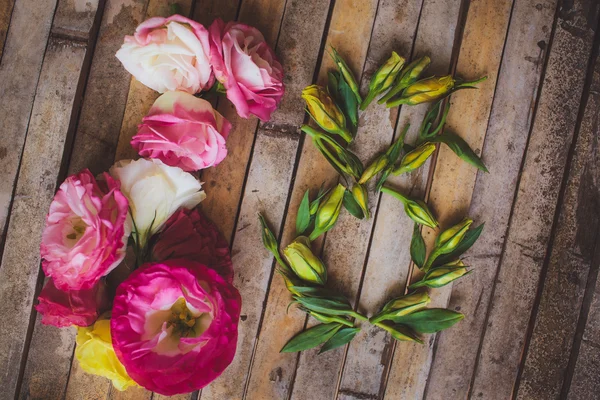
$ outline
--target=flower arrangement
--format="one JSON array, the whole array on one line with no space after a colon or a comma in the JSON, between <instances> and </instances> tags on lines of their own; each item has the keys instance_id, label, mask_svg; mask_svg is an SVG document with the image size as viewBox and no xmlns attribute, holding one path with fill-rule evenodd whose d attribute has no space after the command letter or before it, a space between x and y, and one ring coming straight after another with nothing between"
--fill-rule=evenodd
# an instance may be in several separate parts
<instances>
[{"instance_id":1,"label":"flower arrangement","mask_svg":"<svg viewBox=\"0 0 600 400\"><path fill-rule=\"evenodd\" d=\"M226 141L232 125L203 97L217 93L225 93L243 118L255 116L267 122L284 94L283 68L259 31L244 24L217 20L208 28L179 14L166 18L151 18L139 25L133 36L127 36L116 56L136 79L161 94L141 122L131 143L142 159L117 161L107 172L95 177L88 169L68 177L61 185L50 206L40 248L43 270L48 279L39 296L36 308L42 317L42 323L58 327L77 326L75 356L85 372L109 378L119 391L137 385L164 395L192 392L205 386L218 377L231 362L236 350L241 301L239 293L233 285L233 267L228 244L216 227L196 207L206 196L198 179L191 172L218 165L227 155ZM119 280L117 287L107 284Z\"/></svg>"},{"instance_id":2,"label":"flower arrangement","mask_svg":"<svg viewBox=\"0 0 600 400\"><path fill-rule=\"evenodd\" d=\"M308 189L301 201L296 218L296 238L281 251L274 235L260 214L263 244L276 258L279 272L291 294L292 302L320 323L297 334L284 345L281 352L298 352L322 345L320 353L348 344L361 329L361 323L369 323L388 332L396 340L423 343L421 334L434 333L449 328L465 317L454 310L427 307L431 300L427 289L440 288L470 273L461 258L480 236L484 224L472 229L473 220L465 218L459 223L440 232L437 219L426 203L419 199L412 199L386 184L389 174L400 175L417 170L435 153L438 143L446 144L459 158L487 173L485 165L464 140L443 128L450 105L448 98L454 91L473 87L486 77L467 83L451 76L420 78L431 62L427 56L405 64L405 59L394 52L371 77L368 94L362 99L356 79L345 61L332 47L331 56L337 69L329 73L326 87L312 84L303 90L302 97L306 102L307 112L318 128L307 124L300 127L340 176L342 182L329 189L321 188L313 200ZM358 304L352 305L348 299L327 287L327 267L313 251L312 242L334 227L343 207L357 219L369 218L368 193L390 195L402 202L405 213L415 224L410 246L411 260L422 273L420 278L406 288L404 296L388 300L380 310L369 317L360 313ZM366 169L361 161L348 147L358 133L359 113L375 100L390 107L433 102L420 127L416 143L410 144L404 140L409 127L405 126L387 150L375 156ZM421 232L423 226L436 231L437 236L429 253Z\"/></svg>"}]
</instances>

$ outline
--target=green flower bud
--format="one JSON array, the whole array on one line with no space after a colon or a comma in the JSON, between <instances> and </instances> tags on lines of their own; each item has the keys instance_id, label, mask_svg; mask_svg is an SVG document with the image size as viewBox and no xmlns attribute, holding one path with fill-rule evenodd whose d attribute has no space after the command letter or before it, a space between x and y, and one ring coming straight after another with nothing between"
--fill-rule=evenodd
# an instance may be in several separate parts
<instances>
[{"instance_id":1,"label":"green flower bud","mask_svg":"<svg viewBox=\"0 0 600 400\"><path fill-rule=\"evenodd\" d=\"M313 254L310 246L310 242L308 238L304 236L301 236L297 238L283 250L284 256L292 269L297 276L303 280L314 284L325 285L327 278L327 272L325 267L321 260Z\"/></svg>"},{"instance_id":2,"label":"green flower bud","mask_svg":"<svg viewBox=\"0 0 600 400\"><path fill-rule=\"evenodd\" d=\"M424 308L429 304L431 300L429 296L425 291L421 293L415 293L397 298L390 301L383 307L380 313L370 319L371 324L393 317L398 317L403 316Z\"/></svg>"},{"instance_id":3,"label":"green flower bud","mask_svg":"<svg viewBox=\"0 0 600 400\"><path fill-rule=\"evenodd\" d=\"M461 242L469 228L473 222L470 218L465 218L459 223L443 232L436 238L434 251L436 251L440 254L446 254L452 252L458 245Z\"/></svg>"},{"instance_id":4,"label":"green flower bud","mask_svg":"<svg viewBox=\"0 0 600 400\"><path fill-rule=\"evenodd\" d=\"M407 87L418 80L419 77L426 68L430 65L431 61L429 57L425 56L413 61L409 64L401 71L400 76L397 83L383 98L379 100L379 104L383 104L406 88Z\"/></svg>"},{"instance_id":5,"label":"green flower bud","mask_svg":"<svg viewBox=\"0 0 600 400\"><path fill-rule=\"evenodd\" d=\"M314 240L319 236L333 227L337 221L342 206L344 194L346 189L343 185L338 184L321 203L317 211L315 218L315 228L310 236L310 240Z\"/></svg>"},{"instance_id":6,"label":"green flower bud","mask_svg":"<svg viewBox=\"0 0 600 400\"><path fill-rule=\"evenodd\" d=\"M360 106L361 110L365 110L367 107L376 96L391 87L404 66L405 60L404 58L399 56L396 52L392 52L391 56L374 74L371 79L369 87L369 92L367 96Z\"/></svg>"},{"instance_id":7,"label":"green flower bud","mask_svg":"<svg viewBox=\"0 0 600 400\"><path fill-rule=\"evenodd\" d=\"M359 104L363 101L360 95L359 88L358 84L352 72L348 66L343 58L342 58L334 47L331 47L331 52L330 54L335 64L336 64L344 79L352 91L354 93Z\"/></svg>"},{"instance_id":8,"label":"green flower bud","mask_svg":"<svg viewBox=\"0 0 600 400\"><path fill-rule=\"evenodd\" d=\"M344 114L325 90L324 88L318 85L311 85L302 90L302 97L306 102L308 111L313 120L323 129L330 133L340 135L349 143L352 139L352 134L346 130L346 122Z\"/></svg>"},{"instance_id":9,"label":"green flower bud","mask_svg":"<svg viewBox=\"0 0 600 400\"><path fill-rule=\"evenodd\" d=\"M431 155L432 155L436 148L436 144L428 142L423 144L411 151L405 154L401 161L399 166L393 172L394 175L397 175L415 170L422 166Z\"/></svg>"},{"instance_id":10,"label":"green flower bud","mask_svg":"<svg viewBox=\"0 0 600 400\"><path fill-rule=\"evenodd\" d=\"M373 161L364 171L358 182L359 184L363 184L367 182L381 171L387 166L389 162L389 158L386 154L382 154Z\"/></svg>"},{"instance_id":11,"label":"green flower bud","mask_svg":"<svg viewBox=\"0 0 600 400\"><path fill-rule=\"evenodd\" d=\"M463 88L472 88L474 84L479 83L488 77L484 77L475 81L467 82L462 82L453 78L450 74L449 76L427 78L416 82L407 87L402 94L399 99L387 102L387 107L393 107L402 104L415 105L436 100L446 96L456 90Z\"/></svg>"},{"instance_id":12,"label":"green flower bud","mask_svg":"<svg viewBox=\"0 0 600 400\"><path fill-rule=\"evenodd\" d=\"M364 186L359 184L355 184L351 189L352 195L361 208L364 214L365 218L369 219L370 215L368 205L368 193Z\"/></svg>"},{"instance_id":13,"label":"green flower bud","mask_svg":"<svg viewBox=\"0 0 600 400\"><path fill-rule=\"evenodd\" d=\"M354 326L352 322L340 316L333 316L327 315L320 313L314 311L306 310L309 314L320 322L325 323L339 323L350 327Z\"/></svg>"},{"instance_id":14,"label":"green flower bud","mask_svg":"<svg viewBox=\"0 0 600 400\"><path fill-rule=\"evenodd\" d=\"M433 228L438 227L438 222L429 209L426 203L421 200L415 200L407 198L398 192L387 187L382 187L381 190L383 193L387 193L399 199L404 204L404 210L408 217L412 219L414 222Z\"/></svg>"},{"instance_id":15,"label":"green flower bud","mask_svg":"<svg viewBox=\"0 0 600 400\"><path fill-rule=\"evenodd\" d=\"M429 270L421 280L409 286L409 288L413 289L425 286L432 288L438 288L444 286L457 279L470 273L461 261L462 266L453 266L449 264Z\"/></svg>"},{"instance_id":16,"label":"green flower bud","mask_svg":"<svg viewBox=\"0 0 600 400\"><path fill-rule=\"evenodd\" d=\"M341 146L334 140L328 136L319 132L308 125L302 125L301 130L313 138L314 143L317 148L334 168L341 174L347 174L353 176L356 180L360 177L363 171L363 167L358 157Z\"/></svg>"}]
</instances>

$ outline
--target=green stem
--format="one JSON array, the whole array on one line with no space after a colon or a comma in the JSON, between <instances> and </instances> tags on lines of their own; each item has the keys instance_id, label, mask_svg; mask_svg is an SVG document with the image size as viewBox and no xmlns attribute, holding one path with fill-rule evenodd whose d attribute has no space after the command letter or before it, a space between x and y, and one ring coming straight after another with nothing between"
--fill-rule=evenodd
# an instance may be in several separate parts
<instances>
[{"instance_id":1,"label":"green stem","mask_svg":"<svg viewBox=\"0 0 600 400\"><path fill-rule=\"evenodd\" d=\"M400 106L400 105L405 104L406 100L407 99L400 98L399 99L392 101L390 101L386 102L386 106L389 108Z\"/></svg>"},{"instance_id":2,"label":"green stem","mask_svg":"<svg viewBox=\"0 0 600 400\"><path fill-rule=\"evenodd\" d=\"M369 321L369 319L363 315L355 311L348 315L350 315L357 319L361 321Z\"/></svg>"},{"instance_id":3,"label":"green stem","mask_svg":"<svg viewBox=\"0 0 600 400\"><path fill-rule=\"evenodd\" d=\"M400 193L392 189L385 186L384 185L381 189L381 192L389 194L401 201L405 205L408 199Z\"/></svg>"},{"instance_id":4,"label":"green stem","mask_svg":"<svg viewBox=\"0 0 600 400\"><path fill-rule=\"evenodd\" d=\"M383 104L389 100L404 89L407 86L400 84L391 89L389 92L378 101L379 104Z\"/></svg>"},{"instance_id":5,"label":"green stem","mask_svg":"<svg viewBox=\"0 0 600 400\"><path fill-rule=\"evenodd\" d=\"M360 106L360 110L363 111L367 108L372 101L373 101L377 94L377 92L373 90L371 90L363 101Z\"/></svg>"},{"instance_id":6,"label":"green stem","mask_svg":"<svg viewBox=\"0 0 600 400\"><path fill-rule=\"evenodd\" d=\"M476 84L480 83L486 80L487 80L487 76L484 76L480 78L473 81L462 82L455 86L455 88L460 88L466 86L472 86Z\"/></svg>"}]
</instances>

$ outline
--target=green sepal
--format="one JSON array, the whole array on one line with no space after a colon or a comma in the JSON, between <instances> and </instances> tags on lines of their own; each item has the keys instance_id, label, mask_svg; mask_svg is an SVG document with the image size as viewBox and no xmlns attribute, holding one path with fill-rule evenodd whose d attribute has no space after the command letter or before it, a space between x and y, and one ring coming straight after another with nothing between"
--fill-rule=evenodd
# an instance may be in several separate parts
<instances>
[{"instance_id":1,"label":"green sepal","mask_svg":"<svg viewBox=\"0 0 600 400\"><path fill-rule=\"evenodd\" d=\"M355 199L351 192L346 189L343 200L343 204L350 214L359 219L364 219L364 213L362 209Z\"/></svg>"}]
</instances>

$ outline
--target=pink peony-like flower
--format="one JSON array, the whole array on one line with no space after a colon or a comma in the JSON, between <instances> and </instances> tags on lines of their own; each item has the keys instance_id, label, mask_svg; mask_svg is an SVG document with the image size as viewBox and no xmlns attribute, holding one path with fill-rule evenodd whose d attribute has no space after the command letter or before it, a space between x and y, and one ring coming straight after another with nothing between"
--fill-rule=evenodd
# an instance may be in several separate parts
<instances>
[{"instance_id":1,"label":"pink peony-like flower","mask_svg":"<svg viewBox=\"0 0 600 400\"><path fill-rule=\"evenodd\" d=\"M216 271L230 284L233 280L233 266L227 241L218 230L215 224L196 209L191 210L181 209L168 220L163 230L157 237L152 251L154 260L161 261L169 259L185 259L203 264Z\"/></svg>"},{"instance_id":2,"label":"pink peony-like flower","mask_svg":"<svg viewBox=\"0 0 600 400\"><path fill-rule=\"evenodd\" d=\"M167 165L179 167L186 171L195 171L216 165L222 161L227 153L225 142L232 125L216 111L209 102L184 92L167 92L159 97L155 102L148 115L139 126L137 135L133 137L131 144L139 153L143 157L157 158Z\"/></svg>"},{"instance_id":3,"label":"pink peony-like flower","mask_svg":"<svg viewBox=\"0 0 600 400\"><path fill-rule=\"evenodd\" d=\"M112 312L111 331L115 352L133 380L145 388L164 395L187 393L202 388L218 377L233 359L237 344L238 322L242 301L237 290L211 269L198 263L180 259L144 265L134 272L118 287Z\"/></svg>"},{"instance_id":4,"label":"pink peony-like flower","mask_svg":"<svg viewBox=\"0 0 600 400\"><path fill-rule=\"evenodd\" d=\"M92 289L62 291L56 288L52 279L49 279L39 295L38 299L39 303L35 308L42 316L42 323L48 325L52 325L60 328L74 325L82 327L92 325L98 318L100 314L108 308L109 301L107 296L105 284L100 280Z\"/></svg>"},{"instance_id":5,"label":"pink peony-like flower","mask_svg":"<svg viewBox=\"0 0 600 400\"><path fill-rule=\"evenodd\" d=\"M230 22L226 24L221 20L217 18L210 27L211 61L216 78L223 84L227 91L227 97L235 106L239 115L244 118L249 118L250 114L256 115L263 121L268 121L280 102L284 93L283 70L273 51L266 42L262 34L255 28L236 22Z\"/></svg>"},{"instance_id":6,"label":"pink peony-like flower","mask_svg":"<svg viewBox=\"0 0 600 400\"><path fill-rule=\"evenodd\" d=\"M128 207L128 201L119 189L119 183L108 174L104 173L104 181L97 182L88 169L68 177L60 187L51 204L45 228L43 232L40 250L43 259L42 266L46 275L52 278L56 287L62 290L74 290L89 289L96 285L99 279L114 269L124 258L130 229L126 223Z\"/></svg>"},{"instance_id":7,"label":"pink peony-like flower","mask_svg":"<svg viewBox=\"0 0 600 400\"><path fill-rule=\"evenodd\" d=\"M180 15L174 15L168 18L155 17L147 20L138 26L134 36L126 36L124 43L116 55L123 65L135 78L148 87L161 93L171 90L179 90L194 94L204 89L210 88L215 80L210 63L210 48L208 31L200 24Z\"/></svg>"}]
</instances>

